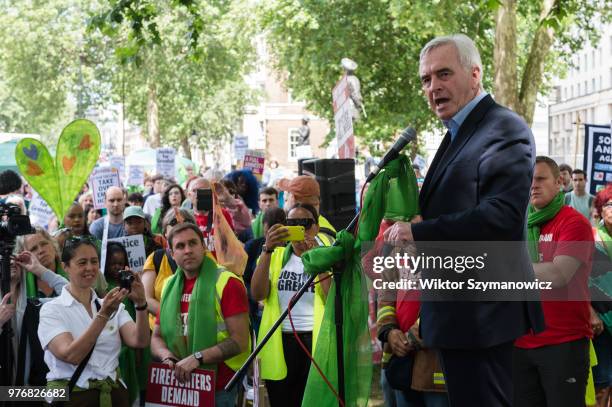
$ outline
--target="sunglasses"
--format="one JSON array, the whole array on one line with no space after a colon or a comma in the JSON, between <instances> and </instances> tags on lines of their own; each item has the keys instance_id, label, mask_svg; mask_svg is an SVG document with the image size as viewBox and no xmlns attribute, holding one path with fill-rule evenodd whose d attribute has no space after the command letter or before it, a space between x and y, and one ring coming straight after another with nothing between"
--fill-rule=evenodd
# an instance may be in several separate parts
<instances>
[{"instance_id":1,"label":"sunglasses","mask_svg":"<svg viewBox=\"0 0 612 407\"><path fill-rule=\"evenodd\" d=\"M306 229L308 229L313 226L316 222L314 219L310 218L299 218L295 219L287 219L286 221L286 225L289 226L302 226Z\"/></svg>"}]
</instances>

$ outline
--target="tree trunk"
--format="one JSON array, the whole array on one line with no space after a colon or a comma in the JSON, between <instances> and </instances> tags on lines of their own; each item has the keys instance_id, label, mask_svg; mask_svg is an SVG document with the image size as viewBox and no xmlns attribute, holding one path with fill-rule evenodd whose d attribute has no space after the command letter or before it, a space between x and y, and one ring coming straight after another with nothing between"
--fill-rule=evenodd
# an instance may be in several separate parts
<instances>
[{"instance_id":1,"label":"tree trunk","mask_svg":"<svg viewBox=\"0 0 612 407\"><path fill-rule=\"evenodd\" d=\"M518 94L517 77L517 25L516 16L517 0L501 0L496 13L495 45L494 50L494 95L497 102L513 110L517 109Z\"/></svg>"},{"instance_id":2,"label":"tree trunk","mask_svg":"<svg viewBox=\"0 0 612 407\"><path fill-rule=\"evenodd\" d=\"M183 152L186 158L191 159L192 159L190 142L189 141L189 135L185 135L180 138L181 147L183 148Z\"/></svg>"},{"instance_id":3,"label":"tree trunk","mask_svg":"<svg viewBox=\"0 0 612 407\"><path fill-rule=\"evenodd\" d=\"M156 87L154 83L150 83L148 89L147 112L147 126L148 136L149 142L152 148L157 148L161 146L160 140L158 106L156 90Z\"/></svg>"},{"instance_id":4,"label":"tree trunk","mask_svg":"<svg viewBox=\"0 0 612 407\"><path fill-rule=\"evenodd\" d=\"M523 117L529 126L532 125L535 108L537 93L543 81L543 73L545 61L549 53L552 46L554 33L553 29L541 23L548 15L553 7L559 0L544 0L543 5L543 9L541 14L540 23L534 37L526 65L521 80L521 86L519 94L519 100L517 113Z\"/></svg>"}]
</instances>

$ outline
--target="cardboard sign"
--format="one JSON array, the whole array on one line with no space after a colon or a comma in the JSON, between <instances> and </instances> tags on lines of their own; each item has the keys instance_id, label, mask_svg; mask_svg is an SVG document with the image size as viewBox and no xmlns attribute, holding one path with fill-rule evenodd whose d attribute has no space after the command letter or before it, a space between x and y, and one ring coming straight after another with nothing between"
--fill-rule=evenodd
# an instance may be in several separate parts
<instances>
[{"instance_id":1,"label":"cardboard sign","mask_svg":"<svg viewBox=\"0 0 612 407\"><path fill-rule=\"evenodd\" d=\"M167 148L158 148L156 158L156 172L166 177L175 178L175 160L176 152L174 148L169 147Z\"/></svg>"},{"instance_id":2,"label":"cardboard sign","mask_svg":"<svg viewBox=\"0 0 612 407\"><path fill-rule=\"evenodd\" d=\"M234 137L234 154L235 160L240 161L244 159L248 146L248 137L246 136L238 135Z\"/></svg>"},{"instance_id":3,"label":"cardboard sign","mask_svg":"<svg viewBox=\"0 0 612 407\"><path fill-rule=\"evenodd\" d=\"M251 169L256 178L261 182L262 175L264 170L265 156L265 152L261 150L246 150L244 158L243 168L247 169Z\"/></svg>"},{"instance_id":4,"label":"cardboard sign","mask_svg":"<svg viewBox=\"0 0 612 407\"><path fill-rule=\"evenodd\" d=\"M334 115L335 129L338 148L338 154L339 158L355 158L355 145L354 132L351 111L351 104L349 100L350 92L345 74L336 85L332 91Z\"/></svg>"},{"instance_id":5,"label":"cardboard sign","mask_svg":"<svg viewBox=\"0 0 612 407\"><path fill-rule=\"evenodd\" d=\"M195 406L210 407L214 407L215 403L214 399L215 393L215 379L213 371L200 369L196 369L192 372L190 381L185 383L179 383L175 377L174 370L167 365L160 363L150 363L146 394L145 406L149 407L164 406L191 407Z\"/></svg>"},{"instance_id":6,"label":"cardboard sign","mask_svg":"<svg viewBox=\"0 0 612 407\"><path fill-rule=\"evenodd\" d=\"M94 204L94 209L100 209L105 207L105 196L106 190L113 186L121 187L121 184L118 170L116 168L106 167L99 167L94 170L90 178L89 184L92 188Z\"/></svg>"},{"instance_id":7,"label":"cardboard sign","mask_svg":"<svg viewBox=\"0 0 612 407\"><path fill-rule=\"evenodd\" d=\"M143 166L131 165L129 168L128 178L127 181L127 185L134 185L139 186L144 185L145 174L145 170Z\"/></svg>"},{"instance_id":8,"label":"cardboard sign","mask_svg":"<svg viewBox=\"0 0 612 407\"><path fill-rule=\"evenodd\" d=\"M29 208L29 215L32 226L39 226L47 229L49 224L51 220L55 215L52 209L47 203L38 193L34 193L31 200Z\"/></svg>"},{"instance_id":9,"label":"cardboard sign","mask_svg":"<svg viewBox=\"0 0 612 407\"><path fill-rule=\"evenodd\" d=\"M602 126L585 124L585 131L584 170L587 175L586 191L593 195L605 188L608 184L612 182L612 135L611 126Z\"/></svg>"},{"instance_id":10,"label":"cardboard sign","mask_svg":"<svg viewBox=\"0 0 612 407\"><path fill-rule=\"evenodd\" d=\"M120 179L122 182L125 180L125 157L121 156L111 156L109 160L110 166L111 168L115 168L117 169L119 173Z\"/></svg>"},{"instance_id":11,"label":"cardboard sign","mask_svg":"<svg viewBox=\"0 0 612 407\"><path fill-rule=\"evenodd\" d=\"M143 268L146 258L143 235L133 235L131 236L126 236L118 238L108 239L108 242L118 242L122 244L125 248L127 252L128 256L129 266L131 270L137 272L141 272Z\"/></svg>"}]
</instances>

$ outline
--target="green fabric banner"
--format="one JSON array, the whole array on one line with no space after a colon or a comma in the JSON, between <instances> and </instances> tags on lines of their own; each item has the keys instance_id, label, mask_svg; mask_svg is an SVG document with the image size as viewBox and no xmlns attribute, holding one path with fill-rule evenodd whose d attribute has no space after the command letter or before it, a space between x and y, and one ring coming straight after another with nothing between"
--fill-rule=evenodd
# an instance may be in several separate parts
<instances>
[{"instance_id":1,"label":"green fabric banner","mask_svg":"<svg viewBox=\"0 0 612 407\"><path fill-rule=\"evenodd\" d=\"M311 275L329 270L334 265L341 263L343 271L341 289L343 308L343 333L345 384L345 406L367 406L372 380L372 360L370 335L368 327L368 283L361 264L361 247L363 243L375 241L382 220L408 221L418 214L418 189L415 175L407 157L401 155L382 170L371 183L364 198L359 221L357 238L345 230L338 232L336 245L329 247L320 247L306 252L302 257L306 273ZM325 311L316 346L317 363L336 391L338 391L336 328L334 324L336 285L333 281L325 305ZM316 369L311 366L302 406L332 407L338 405L338 401Z\"/></svg>"}]
</instances>

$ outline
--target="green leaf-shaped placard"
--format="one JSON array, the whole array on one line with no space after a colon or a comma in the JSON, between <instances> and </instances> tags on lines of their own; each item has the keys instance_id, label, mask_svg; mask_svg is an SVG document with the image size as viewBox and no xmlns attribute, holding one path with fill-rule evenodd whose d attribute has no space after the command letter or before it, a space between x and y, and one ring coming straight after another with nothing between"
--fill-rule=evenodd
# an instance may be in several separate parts
<instances>
[{"instance_id":1,"label":"green leaf-shaped placard","mask_svg":"<svg viewBox=\"0 0 612 407\"><path fill-rule=\"evenodd\" d=\"M57 169L60 193L62 203L61 214L65 214L75 199L94 167L100 155L101 140L99 131L93 122L83 119L77 119L69 124L63 129L58 142L56 154L55 165Z\"/></svg>"},{"instance_id":2,"label":"green leaf-shaped placard","mask_svg":"<svg viewBox=\"0 0 612 407\"><path fill-rule=\"evenodd\" d=\"M58 217L62 215L62 202L58 179L58 174L55 167L53 159L45 145L36 139L28 138L24 138L17 144L15 152L15 157L17 165L21 174L28 182L39 194L53 210Z\"/></svg>"},{"instance_id":3,"label":"green leaf-shaped placard","mask_svg":"<svg viewBox=\"0 0 612 407\"><path fill-rule=\"evenodd\" d=\"M101 140L99 131L92 121L82 119L77 119L65 127L60 136L56 151L55 163L47 148L40 141L30 138L23 139L17 144L15 154L17 165L22 175L47 203L52 208L58 219L62 220L65 214L81 189L94 167L100 155Z\"/></svg>"}]
</instances>

